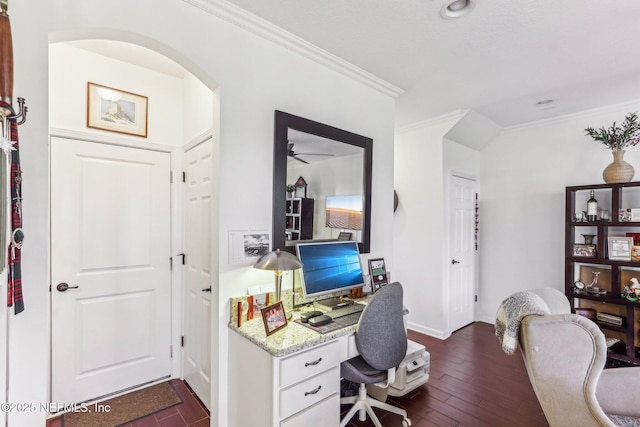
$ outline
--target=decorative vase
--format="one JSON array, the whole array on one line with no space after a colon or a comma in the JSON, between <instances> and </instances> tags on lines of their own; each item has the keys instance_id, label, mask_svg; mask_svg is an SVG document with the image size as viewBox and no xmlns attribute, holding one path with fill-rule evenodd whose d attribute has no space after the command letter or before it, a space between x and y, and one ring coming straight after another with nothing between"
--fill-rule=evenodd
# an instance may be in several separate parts
<instances>
[{"instance_id":1,"label":"decorative vase","mask_svg":"<svg viewBox=\"0 0 640 427\"><path fill-rule=\"evenodd\" d=\"M630 182L634 175L634 169L632 165L624 161L623 157L624 157L625 150L612 150L614 161L605 168L603 172L603 178L606 183L615 183Z\"/></svg>"}]
</instances>

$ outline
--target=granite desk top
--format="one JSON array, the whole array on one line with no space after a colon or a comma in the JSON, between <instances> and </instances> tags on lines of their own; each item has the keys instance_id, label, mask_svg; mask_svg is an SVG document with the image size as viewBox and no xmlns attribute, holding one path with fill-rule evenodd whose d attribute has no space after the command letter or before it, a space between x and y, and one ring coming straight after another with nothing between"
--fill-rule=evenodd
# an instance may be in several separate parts
<instances>
[{"instance_id":1,"label":"granite desk top","mask_svg":"<svg viewBox=\"0 0 640 427\"><path fill-rule=\"evenodd\" d=\"M286 327L267 337L262 318L255 318L244 323L239 327L235 324L229 322L229 327L233 330L271 354L276 357L288 355L304 349L316 346L322 343L330 341L339 337L354 333L357 325L353 325L323 334L301 325L294 321L299 317L299 313L295 313Z\"/></svg>"}]
</instances>

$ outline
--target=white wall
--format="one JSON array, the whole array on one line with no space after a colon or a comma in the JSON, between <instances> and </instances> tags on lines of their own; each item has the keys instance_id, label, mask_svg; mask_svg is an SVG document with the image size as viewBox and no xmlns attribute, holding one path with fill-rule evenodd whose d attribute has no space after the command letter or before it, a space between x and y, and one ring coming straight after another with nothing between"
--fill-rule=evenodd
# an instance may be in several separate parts
<instances>
[{"instance_id":1,"label":"white wall","mask_svg":"<svg viewBox=\"0 0 640 427\"><path fill-rule=\"evenodd\" d=\"M394 265L389 268L393 281L399 281L403 284L405 293L405 305L409 310L409 328L435 336L443 337L446 326L444 308L443 282L444 278L443 257L443 248L445 235L443 214L444 168L444 145L443 138L459 119L459 115L453 115L431 121L396 135L395 150L395 186L399 199L399 203L394 220Z\"/></svg>"},{"instance_id":2,"label":"white wall","mask_svg":"<svg viewBox=\"0 0 640 427\"><path fill-rule=\"evenodd\" d=\"M153 71L109 58L86 50L61 43L52 43L50 47L49 78L51 82L49 105L51 127L119 138L140 141L139 137L105 131L86 127L87 95L87 81L148 97L148 134L145 142L177 146L181 146L183 142L183 83L182 79Z\"/></svg>"},{"instance_id":3,"label":"white wall","mask_svg":"<svg viewBox=\"0 0 640 427\"><path fill-rule=\"evenodd\" d=\"M372 221L372 254L387 253L393 242L392 212L394 100L390 95L336 71L334 65L320 65L316 62L194 6L217 9L215 2L152 0L99 2L66 0L41 1L26 0L10 5L15 55L15 95L26 97L30 110L29 120L21 129L23 169L25 173L24 194L24 223L26 234L23 259L26 312L11 318L11 345L10 399L14 402L45 402L47 397L47 303L48 299L47 236L48 159L47 152L48 113L47 60L48 40L59 41L77 38L107 38L136 43L153 49L179 62L210 88L215 88L220 101L219 242L220 278L216 340L220 340L217 390L219 411L213 413L213 425L227 425L227 353L229 297L244 293L247 286L264 281L249 265L228 265L228 230L247 229L271 229L273 111L278 109L370 137L374 139ZM42 425L46 415L42 413L11 414L10 425ZM233 15L223 11L220 16Z\"/></svg>"},{"instance_id":4,"label":"white wall","mask_svg":"<svg viewBox=\"0 0 640 427\"><path fill-rule=\"evenodd\" d=\"M564 289L564 230L565 186L602 184L602 170L613 160L610 151L586 136L584 131L586 127L610 126L613 121L620 123L627 113L640 110L640 101L637 101L507 129L482 151L480 215L480 315L483 320L493 323L498 306L502 300L515 291L547 286ZM635 180L640 179L640 147L630 147L624 158L636 168Z\"/></svg>"}]
</instances>

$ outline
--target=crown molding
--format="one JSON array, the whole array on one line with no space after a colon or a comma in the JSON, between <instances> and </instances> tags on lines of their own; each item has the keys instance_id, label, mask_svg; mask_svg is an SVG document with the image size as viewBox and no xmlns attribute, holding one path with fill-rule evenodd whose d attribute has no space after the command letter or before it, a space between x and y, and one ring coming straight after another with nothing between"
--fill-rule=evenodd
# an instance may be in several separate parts
<instances>
[{"instance_id":1,"label":"crown molding","mask_svg":"<svg viewBox=\"0 0 640 427\"><path fill-rule=\"evenodd\" d=\"M557 123L561 123L574 118L590 117L591 116L595 117L604 114L617 112L623 110L636 110L640 109L640 100L634 100L621 103L604 106L561 115L540 120L520 124L505 128L502 131L499 135L508 135L509 133L546 126L552 125Z\"/></svg>"},{"instance_id":2,"label":"crown molding","mask_svg":"<svg viewBox=\"0 0 640 427\"><path fill-rule=\"evenodd\" d=\"M351 78L393 98L400 96L404 91L400 88L342 59L275 25L270 22L248 12L225 0L181 0L187 3L230 23L314 61L317 63Z\"/></svg>"},{"instance_id":3,"label":"crown molding","mask_svg":"<svg viewBox=\"0 0 640 427\"><path fill-rule=\"evenodd\" d=\"M397 135L413 132L425 129L455 121L456 122L462 119L466 115L469 110L463 109L459 109L448 113L438 116L396 128L395 133Z\"/></svg>"}]
</instances>

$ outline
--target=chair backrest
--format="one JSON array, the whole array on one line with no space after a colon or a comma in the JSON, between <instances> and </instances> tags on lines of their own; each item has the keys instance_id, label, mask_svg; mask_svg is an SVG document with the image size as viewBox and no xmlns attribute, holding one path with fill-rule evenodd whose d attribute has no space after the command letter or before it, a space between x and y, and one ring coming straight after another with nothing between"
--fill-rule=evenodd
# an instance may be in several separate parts
<instances>
[{"instance_id":1,"label":"chair backrest","mask_svg":"<svg viewBox=\"0 0 640 427\"><path fill-rule=\"evenodd\" d=\"M543 316L534 315L526 316L522 321L519 332L520 348L531 383L550 426L610 426L614 425L601 409L596 396L596 388L606 360L606 346L604 336L595 323L581 316L570 313L570 306L564 294L552 288L542 288L531 291L542 297L550 308L551 314Z\"/></svg>"},{"instance_id":2,"label":"chair backrest","mask_svg":"<svg viewBox=\"0 0 640 427\"><path fill-rule=\"evenodd\" d=\"M403 303L403 289L401 283L395 282L382 287L370 299L360 318L355 335L356 346L360 354L369 365L376 369L385 370L398 366L405 357L407 348L407 339L403 317L404 312Z\"/></svg>"}]
</instances>

